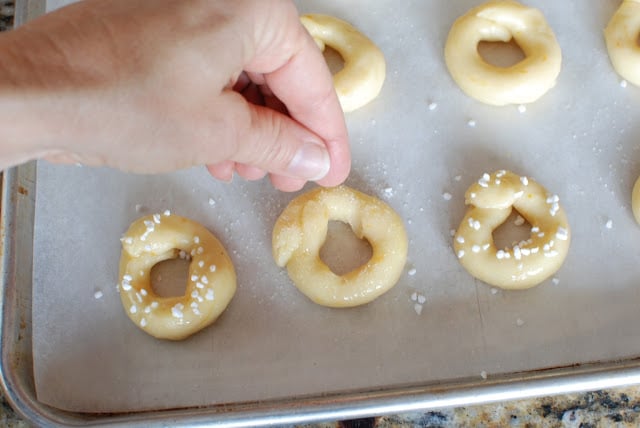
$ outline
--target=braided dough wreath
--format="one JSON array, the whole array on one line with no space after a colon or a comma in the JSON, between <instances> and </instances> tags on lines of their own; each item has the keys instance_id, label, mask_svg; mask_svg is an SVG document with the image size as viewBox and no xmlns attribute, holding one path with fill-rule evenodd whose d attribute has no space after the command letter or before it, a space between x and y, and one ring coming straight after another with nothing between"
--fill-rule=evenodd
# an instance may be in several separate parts
<instances>
[{"instance_id":1,"label":"braided dough wreath","mask_svg":"<svg viewBox=\"0 0 640 428\"><path fill-rule=\"evenodd\" d=\"M273 256L278 266L286 266L290 277L300 291L317 304L332 307L351 307L365 304L377 298L395 285L401 274L406 261L408 246L407 236L402 220L392 208L380 200L344 186L333 188L317 188L297 197L286 207L275 224L272 237ZM319 252L326 239L329 220L337 220L349 224L357 237L367 239L373 251L371 258L366 264L342 276L337 275L321 260Z\"/></svg>"},{"instance_id":2,"label":"braided dough wreath","mask_svg":"<svg viewBox=\"0 0 640 428\"><path fill-rule=\"evenodd\" d=\"M451 29L445 47L445 61L451 75L455 81L466 94L484 103L499 106L511 104L524 104L534 102L554 86L561 69L561 50L553 32L540 11L522 5L512 0L493 0L472 9L456 20ZM512 39L515 40L526 56L522 61L509 67L497 67L486 62L478 52L478 45L480 41L495 42L508 42Z\"/></svg>"},{"instance_id":3,"label":"braided dough wreath","mask_svg":"<svg viewBox=\"0 0 640 428\"><path fill-rule=\"evenodd\" d=\"M559 203L559 197L548 193L544 188L533 180L502 170L490 175L486 174L468 189L465 196L465 203L470 206L454 237L454 248L461 264L473 276L489 284L506 289L524 289L537 285L555 273L563 263L570 245L570 231L566 215ZM511 249L497 250L491 233L509 217L514 207L532 226L530 238L515 245Z\"/></svg>"},{"instance_id":4,"label":"braided dough wreath","mask_svg":"<svg viewBox=\"0 0 640 428\"><path fill-rule=\"evenodd\" d=\"M236 275L233 265L224 248L217 238L201 225L189 219L171 214L167 211L163 215L157 214L143 217L133 222L122 238L122 253L120 263L120 281L119 288L121 300L126 313L133 323L148 334L160 339L181 340L212 324L227 307L236 290ZM191 258L185 295L178 297L161 297L155 294L151 285L151 268L159 262L179 257Z\"/></svg>"},{"instance_id":5,"label":"braided dough wreath","mask_svg":"<svg viewBox=\"0 0 640 428\"><path fill-rule=\"evenodd\" d=\"M334 75L334 86L344 112L350 112L363 106L375 98L380 92L384 82L386 73L386 65L383 53L373 42L348 23L337 18L325 15L315 14L309 14L301 16L301 22L323 52L326 44L337 51L342 57L344 61L344 68Z\"/></svg>"},{"instance_id":6,"label":"braided dough wreath","mask_svg":"<svg viewBox=\"0 0 640 428\"><path fill-rule=\"evenodd\" d=\"M640 87L640 47L637 42L639 31L640 33L640 0L624 0L619 8L615 13L607 26L605 30L605 39L610 59L616 72L625 79L635 85Z\"/></svg>"}]
</instances>

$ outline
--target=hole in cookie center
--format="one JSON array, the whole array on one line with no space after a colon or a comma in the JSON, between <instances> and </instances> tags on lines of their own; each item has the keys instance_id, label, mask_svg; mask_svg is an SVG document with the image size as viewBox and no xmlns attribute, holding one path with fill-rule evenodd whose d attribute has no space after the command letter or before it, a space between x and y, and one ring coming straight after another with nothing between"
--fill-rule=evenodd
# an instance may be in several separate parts
<instances>
[{"instance_id":1,"label":"hole in cookie center","mask_svg":"<svg viewBox=\"0 0 640 428\"><path fill-rule=\"evenodd\" d=\"M359 239L353 232L349 225L340 221L330 221L328 225L327 237L325 242L320 251L320 259L337 275L343 275L352 271L363 265L370 260L373 252L369 243L364 239Z\"/></svg>"},{"instance_id":2,"label":"hole in cookie center","mask_svg":"<svg viewBox=\"0 0 640 428\"><path fill-rule=\"evenodd\" d=\"M344 60L342 56L335 50L326 44L323 53L324 57L327 64L332 74L334 75L344 68Z\"/></svg>"},{"instance_id":3,"label":"hole in cookie center","mask_svg":"<svg viewBox=\"0 0 640 428\"><path fill-rule=\"evenodd\" d=\"M178 258L174 259L170 259L157 263L151 270L151 282L152 288L155 294L161 297L179 297L185 294L188 277L189 266L190 262L183 259Z\"/></svg>"},{"instance_id":4,"label":"hole in cookie center","mask_svg":"<svg viewBox=\"0 0 640 428\"><path fill-rule=\"evenodd\" d=\"M531 235L531 226L514 208L511 214L504 223L494 230L493 235L495 246L499 249L512 248L516 244L529 239Z\"/></svg>"},{"instance_id":5,"label":"hole in cookie center","mask_svg":"<svg viewBox=\"0 0 640 428\"><path fill-rule=\"evenodd\" d=\"M526 56L520 47L513 38L510 42L497 42L482 41L479 43L477 48L480 55L486 62L494 66L506 68L514 65L523 60Z\"/></svg>"}]
</instances>

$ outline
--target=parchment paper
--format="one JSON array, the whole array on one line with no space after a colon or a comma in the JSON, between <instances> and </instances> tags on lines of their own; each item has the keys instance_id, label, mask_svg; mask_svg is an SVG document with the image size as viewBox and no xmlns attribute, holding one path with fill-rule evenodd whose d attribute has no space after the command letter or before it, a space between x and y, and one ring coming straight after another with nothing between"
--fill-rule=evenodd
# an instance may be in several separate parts
<instances>
[{"instance_id":1,"label":"parchment paper","mask_svg":"<svg viewBox=\"0 0 640 428\"><path fill-rule=\"evenodd\" d=\"M478 2L470 0L397 1L300 1L300 10L328 13L349 21L371 37L385 53L389 72L381 95L368 106L348 115L354 161L348 185L386 200L405 219L410 242L407 270L393 290L368 306L347 310L326 309L307 300L271 259L270 233L276 218L293 195L273 191L267 182L247 183L238 178L230 185L215 182L200 168L163 176L134 176L106 170L39 164L34 262L33 341L35 380L39 400L58 408L87 412L135 411L263 399L433 381L540 368L637 356L640 349L639 227L632 221L629 192L640 171L638 132L640 89L624 86L609 64L602 32L619 1L531 0L527 2L543 10L563 49L563 67L557 86L523 113L515 107L496 108L481 104L464 95L450 78L443 61L442 48L452 21ZM137 216L166 209L203 223L224 242L238 272L238 292L219 322L188 340L176 344L152 339L132 324L123 311L116 289L121 234ZM505 168L534 178L560 197L570 219L574 240L567 260L553 280L524 292L502 292L471 278L459 264L451 248L450 232L464 215L463 194L468 185L485 173Z\"/></svg>"}]
</instances>

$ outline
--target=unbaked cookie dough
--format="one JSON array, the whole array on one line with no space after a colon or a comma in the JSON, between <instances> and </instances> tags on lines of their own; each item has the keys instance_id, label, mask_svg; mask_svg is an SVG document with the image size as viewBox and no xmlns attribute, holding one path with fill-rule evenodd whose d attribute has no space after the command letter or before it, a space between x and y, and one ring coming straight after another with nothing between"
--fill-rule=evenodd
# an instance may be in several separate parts
<instances>
[{"instance_id":1,"label":"unbaked cookie dough","mask_svg":"<svg viewBox=\"0 0 640 428\"><path fill-rule=\"evenodd\" d=\"M571 235L567 217L559 202L559 196L550 193L532 179L502 170L490 175L486 174L468 189L465 196L465 203L470 206L454 237L454 249L461 264L471 275L491 285L506 289L525 289L537 285L552 275L561 267L569 250ZM517 244L511 248L497 249L492 234L510 215L514 207L531 226L530 238Z\"/></svg>"},{"instance_id":2,"label":"unbaked cookie dough","mask_svg":"<svg viewBox=\"0 0 640 428\"><path fill-rule=\"evenodd\" d=\"M317 188L299 196L289 203L276 222L272 236L273 256L278 266L287 267L288 274L299 290L317 304L332 307L351 307L365 304L377 298L394 286L402 273L406 261L408 246L406 231L402 220L390 206L378 199L344 186L332 188ZM372 247L373 254L368 262L345 275L336 275L321 259L319 253L326 239L328 223L331 219L349 224L357 237L366 239Z\"/></svg>"},{"instance_id":3,"label":"unbaked cookie dough","mask_svg":"<svg viewBox=\"0 0 640 428\"><path fill-rule=\"evenodd\" d=\"M372 41L348 23L332 16L316 14L308 14L301 17L301 21L322 51L328 45L340 54L344 61L344 68L334 75L334 86L344 112L350 112L364 106L378 96L384 83L386 72L386 65L383 53Z\"/></svg>"},{"instance_id":4,"label":"unbaked cookie dough","mask_svg":"<svg viewBox=\"0 0 640 428\"><path fill-rule=\"evenodd\" d=\"M640 178L638 178L633 188L632 195L632 210L636 220L640 225Z\"/></svg>"},{"instance_id":5,"label":"unbaked cookie dough","mask_svg":"<svg viewBox=\"0 0 640 428\"><path fill-rule=\"evenodd\" d=\"M119 292L124 309L127 315L135 325L147 333L159 339L182 340L213 323L225 309L231 300L236 290L236 275L233 265L224 248L217 238L201 225L189 219L166 212L147 216L134 221L122 237L122 253L120 261L120 275ZM161 297L155 294L151 285L151 268L159 262L178 257L190 259L190 263L185 295L178 297Z\"/></svg>"},{"instance_id":6,"label":"unbaked cookie dough","mask_svg":"<svg viewBox=\"0 0 640 428\"><path fill-rule=\"evenodd\" d=\"M552 30L539 10L524 6L514 0L493 0L472 9L454 22L447 39L444 52L446 64L453 79L468 96L487 104L499 106L513 104L525 104L534 102L555 86L557 77L561 69L561 49ZM478 45L481 41L494 42L508 42L514 39L526 56L523 60L509 67L497 67L486 62L478 52Z\"/></svg>"},{"instance_id":7,"label":"unbaked cookie dough","mask_svg":"<svg viewBox=\"0 0 640 428\"><path fill-rule=\"evenodd\" d=\"M640 0L624 0L608 24L604 32L607 47L610 59L614 68L619 75L629 82L640 87L640 47L638 44L638 35L640 32Z\"/></svg>"}]
</instances>

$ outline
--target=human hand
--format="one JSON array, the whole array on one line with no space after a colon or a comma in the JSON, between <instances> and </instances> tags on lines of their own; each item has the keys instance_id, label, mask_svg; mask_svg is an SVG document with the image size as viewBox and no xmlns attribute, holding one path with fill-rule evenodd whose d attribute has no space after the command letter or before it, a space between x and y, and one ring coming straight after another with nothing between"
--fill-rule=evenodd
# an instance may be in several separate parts
<instances>
[{"instance_id":1,"label":"human hand","mask_svg":"<svg viewBox=\"0 0 640 428\"><path fill-rule=\"evenodd\" d=\"M53 161L103 165L140 173L156 173L205 164L213 176L229 181L234 171L248 179L258 179L268 172L275 187L288 191L299 190L309 179L327 186L339 185L349 173L350 157L344 117L334 91L332 78L320 51L301 25L294 5L288 0L187 1L157 0L88 0L56 11L0 37L0 47L9 54L0 65L0 115L8 110L16 120L11 136L27 158L44 157ZM19 130L21 124L30 128L28 133Z\"/></svg>"}]
</instances>

